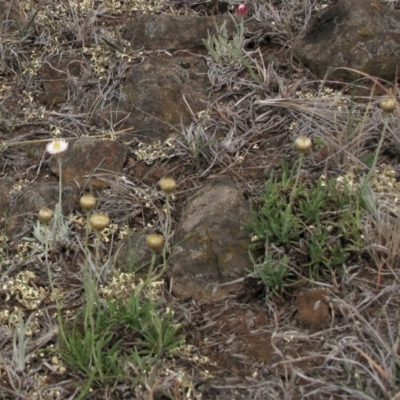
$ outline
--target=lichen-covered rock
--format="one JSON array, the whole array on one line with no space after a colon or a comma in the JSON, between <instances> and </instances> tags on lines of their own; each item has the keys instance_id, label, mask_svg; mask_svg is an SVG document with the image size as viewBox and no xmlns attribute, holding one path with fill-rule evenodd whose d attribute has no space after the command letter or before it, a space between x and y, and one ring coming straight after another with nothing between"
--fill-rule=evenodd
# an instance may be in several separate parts
<instances>
[{"instance_id":1,"label":"lichen-covered rock","mask_svg":"<svg viewBox=\"0 0 400 400\"><path fill-rule=\"evenodd\" d=\"M309 68L320 78L337 79L351 81L361 76L339 67L345 67L352 68L374 76L391 81L397 76L400 63L400 36L399 32L400 18L400 12L386 7L380 2L376 0L336 0L319 14L304 32L296 39L292 49L293 53L305 66Z\"/></svg>"},{"instance_id":2,"label":"lichen-covered rock","mask_svg":"<svg viewBox=\"0 0 400 400\"><path fill-rule=\"evenodd\" d=\"M248 247L250 243L250 237L243 225L250 220L249 204L230 178L222 176L211 178L188 200L188 204L178 225L174 241L176 245L171 256L172 293L180 298L191 297L196 299L205 298L217 298L225 295L234 286L226 285L218 288L218 284L230 282L246 275L252 266L248 256Z\"/></svg>"}]
</instances>

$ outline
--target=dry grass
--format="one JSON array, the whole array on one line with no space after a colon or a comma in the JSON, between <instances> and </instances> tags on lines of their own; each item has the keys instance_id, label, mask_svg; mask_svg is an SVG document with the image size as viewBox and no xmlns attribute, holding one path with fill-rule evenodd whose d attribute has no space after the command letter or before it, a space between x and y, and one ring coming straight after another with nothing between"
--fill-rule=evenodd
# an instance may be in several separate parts
<instances>
[{"instance_id":1,"label":"dry grass","mask_svg":"<svg viewBox=\"0 0 400 400\"><path fill-rule=\"evenodd\" d=\"M213 366L200 357L202 351L188 346L207 336L210 349L227 343L216 328L220 318L230 310L244 306L238 295L213 308L207 304L177 303L166 291L159 297L164 309L169 306L175 310L174 323L182 323L189 341L173 354L159 359L147 369L129 362L124 364L124 374L130 379L111 385L98 386L86 398L171 398L178 399L200 398L200 384L212 382L204 397L225 393L233 399L400 399L399 366L399 262L400 234L398 185L395 178L400 146L398 110L389 117L381 155L388 167L379 166L363 199L366 208L360 223L367 245L357 261L343 266L343 273L326 277L315 285L330 289L329 302L333 320L329 328L312 332L297 325L291 297L268 298L266 304L255 294L246 307L262 310L270 321L261 331L270 336L275 359L268 365L249 360L255 375L241 376L224 369L207 377L204 370ZM344 176L356 187L367 172L384 124L378 96L372 96L374 81L362 75L353 85L311 79L285 51L318 10L329 2L324 0L250 1L248 5L265 27L265 33L245 38L242 53L248 64L220 65L207 56L212 93L209 106L203 115L193 115L193 122L175 136L166 156L153 162L153 168L173 174L177 171L182 175L172 210L177 215L188 195L205 177L215 173L230 173L249 197L261 190L270 167L274 169L281 156L292 161L295 156L291 145L296 137L306 135L313 138L315 147L303 168L317 175ZM120 123L113 120L98 122L99 111L110 105L114 96L124 98L119 85L131 64L143 61L149 54L131 52L121 33L113 28L114 22L123 24L134 12L133 7L148 13L149 4L159 12L193 12L208 2L140 2L53 2L41 0L36 3L38 14L22 1L16 7L17 23L8 18L1 26L0 54L0 126L4 148L0 155L3 172L27 184L40 180L45 160L39 143L37 148L34 141L57 137L101 136L120 133ZM49 280L42 266L44 262L26 243L11 248L4 234L0 239L0 292L12 319L0 313L0 399L46 398L79 399L76 382L87 383L83 373L72 368L65 374L57 352L60 328ZM167 232L163 195L154 185L160 177L139 181L128 166L121 176L104 176L112 186L100 195L98 209L108 213L116 226L112 240L101 244L102 255L106 256L113 250L112 244L125 227L141 229L150 223L156 231ZM66 321L72 320L76 310L84 305L84 270L79 266L84 246L83 223L78 221L72 227L67 253L59 249L50 254L53 281L62 301ZM86 85L72 78L68 83L67 100L56 109L42 105L39 68L64 54L87 57L82 63ZM29 308L20 301L24 290L42 299L40 308ZM18 281L18 290L12 294L7 285L27 270L33 274L30 279ZM265 40L280 48L279 56L266 63L268 51ZM385 87L398 99L398 88L388 82ZM400 9L400 1L385 1L395 9ZM17 311L10 309L7 296L11 296ZM115 44L124 52L118 53L107 42ZM182 170L173 160L184 160ZM32 159L27 157L27 142L30 146ZM260 173L256 176L246 174L254 170Z\"/></svg>"}]
</instances>

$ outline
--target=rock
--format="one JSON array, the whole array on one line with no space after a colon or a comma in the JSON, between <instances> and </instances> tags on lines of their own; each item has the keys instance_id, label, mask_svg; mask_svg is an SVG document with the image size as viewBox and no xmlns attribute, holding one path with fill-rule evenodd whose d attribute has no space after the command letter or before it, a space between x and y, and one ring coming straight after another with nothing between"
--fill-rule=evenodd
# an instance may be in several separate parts
<instances>
[{"instance_id":1,"label":"rock","mask_svg":"<svg viewBox=\"0 0 400 400\"><path fill-rule=\"evenodd\" d=\"M192 112L196 113L207 108L210 83L208 76L208 68L204 59L200 56L189 55L181 56L177 54L171 56L164 53L155 58L150 58L142 64L134 65L128 72L122 86L122 95L118 98L114 97L100 112L96 118L96 122L105 122L104 126L117 125L122 130L132 128L140 141L149 142L159 140L163 141L176 132L175 127L179 131L182 124L188 124L193 120ZM227 20L227 28L229 32L235 33L235 21L228 16L204 17L161 15L148 14L150 15L139 15L127 23L125 38L130 41L132 49L159 50L205 50L203 39L207 38L209 33L215 33L217 27ZM254 20L250 20L244 25L250 30L261 29L260 23Z\"/></svg>"},{"instance_id":2,"label":"rock","mask_svg":"<svg viewBox=\"0 0 400 400\"><path fill-rule=\"evenodd\" d=\"M302 292L297 296L297 312L298 310L297 320L302 324L308 325L312 328L322 329L330 325L331 316L328 303L326 297L329 293L327 289L316 288L318 289L309 290Z\"/></svg>"},{"instance_id":3,"label":"rock","mask_svg":"<svg viewBox=\"0 0 400 400\"><path fill-rule=\"evenodd\" d=\"M174 241L176 245L170 258L172 285L172 293L179 298L191 297L195 299L213 298L224 297L233 286L227 285L217 289L218 284L230 282L246 275L253 267L248 256L248 247L250 243L250 237L243 224L250 221L249 205L241 193L235 186L231 179L221 176L209 179L189 200L181 220L177 226Z\"/></svg>"},{"instance_id":4,"label":"rock","mask_svg":"<svg viewBox=\"0 0 400 400\"><path fill-rule=\"evenodd\" d=\"M11 241L15 241L21 237L29 235L37 221L37 214L40 209L45 206L54 209L59 199L59 187L58 183L48 183L46 182L26 187L16 199L10 210L10 216L8 219L8 235ZM63 184L62 189L62 210L64 215L69 215L75 209L76 199L79 193L79 189L75 185L69 184Z\"/></svg>"},{"instance_id":5,"label":"rock","mask_svg":"<svg viewBox=\"0 0 400 400\"><path fill-rule=\"evenodd\" d=\"M193 56L177 57L162 56L156 59L150 59L142 64L134 65L128 72L123 87L123 91L126 95L126 99L110 105L102 111L102 119L111 120L117 124L130 113L130 116L120 125L121 129L133 128L137 137L142 141L157 140L163 141L175 132L173 126L180 131L182 124L189 124L192 120L191 109L194 113L206 109L208 102L208 89L210 85L207 65L202 58Z\"/></svg>"},{"instance_id":6,"label":"rock","mask_svg":"<svg viewBox=\"0 0 400 400\"><path fill-rule=\"evenodd\" d=\"M64 103L68 98L70 94L68 90L77 85L76 81L72 87L72 80L81 81L83 84L86 61L83 59L77 59L76 56L66 55L60 55L53 58L41 68L41 74L44 91L43 96L43 103L51 107L60 103Z\"/></svg>"},{"instance_id":7,"label":"rock","mask_svg":"<svg viewBox=\"0 0 400 400\"><path fill-rule=\"evenodd\" d=\"M116 252L114 259L114 266L118 268L123 272L131 272L140 270L151 262L152 254L146 244L146 232L132 232L121 241Z\"/></svg>"},{"instance_id":8,"label":"rock","mask_svg":"<svg viewBox=\"0 0 400 400\"><path fill-rule=\"evenodd\" d=\"M400 11L391 10L376 0L337 0L321 12L308 27L305 32L296 39L292 48L292 52L305 66L309 68L321 79L326 78L339 80L352 81L361 76L352 72L334 68L345 67L352 68L382 79L393 81L396 77L400 63L400 36L399 32L400 18Z\"/></svg>"},{"instance_id":9,"label":"rock","mask_svg":"<svg viewBox=\"0 0 400 400\"><path fill-rule=\"evenodd\" d=\"M146 15L140 15L130 21L127 25L126 39L130 41L132 49L157 50L191 50L200 48L204 48L203 39L207 39L208 35L216 33L216 26L221 26L225 20L227 29L232 34L236 33L235 24L240 22L240 17L235 17L235 21L227 15L211 16L202 17L161 15L150 14ZM255 20L248 20L244 25L246 30L251 31L255 31L262 28L261 24Z\"/></svg>"},{"instance_id":10,"label":"rock","mask_svg":"<svg viewBox=\"0 0 400 400\"><path fill-rule=\"evenodd\" d=\"M9 205L8 196L15 182L15 179L11 177L5 177L1 179L0 180L0 189L1 187L0 194L0 218L6 217L8 215L9 211Z\"/></svg>"},{"instance_id":11,"label":"rock","mask_svg":"<svg viewBox=\"0 0 400 400\"><path fill-rule=\"evenodd\" d=\"M66 152L60 155L62 163L62 179L63 183L78 183L82 186L89 184L95 189L102 189L108 186L107 179L113 179L109 173L120 173L127 159L128 149L127 147L115 141L109 140L101 140L85 137L70 142L69 147ZM52 157L49 163L51 171L58 176L59 174L59 166L56 157Z\"/></svg>"}]
</instances>

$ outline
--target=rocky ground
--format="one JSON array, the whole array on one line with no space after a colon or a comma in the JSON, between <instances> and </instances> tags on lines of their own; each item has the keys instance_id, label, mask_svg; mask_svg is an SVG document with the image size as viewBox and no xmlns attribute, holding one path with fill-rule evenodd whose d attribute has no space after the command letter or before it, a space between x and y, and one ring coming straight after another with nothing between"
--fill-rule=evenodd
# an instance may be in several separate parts
<instances>
[{"instance_id":1,"label":"rocky ground","mask_svg":"<svg viewBox=\"0 0 400 400\"><path fill-rule=\"evenodd\" d=\"M170 1L164 0L51 2L0 1L1 34L0 83L0 218L0 393L3 399L371 399L399 399L399 275L398 252L400 237L398 183L399 125L397 75L392 51L399 9L398 1L374 2L364 9L363 2L251 0L242 16L237 13L239 3L212 1ZM350 21L340 32L356 40L341 60L348 69L329 76L327 66L338 66L329 57L329 44L336 33L331 21ZM89 192L98 199L94 212L108 215L112 223L99 233L88 227L88 215L79 204L80 197ZM38 211L45 206L55 210L60 198L62 214L56 215L48 228L37 222ZM146 247L146 236L155 232L169 239L157 257ZM69 148L60 155L50 155L45 145L64 138ZM312 137L312 148L302 155L293 146L297 137ZM178 185L170 196L160 189L160 179L172 176ZM385 97L395 101L394 112L385 112L380 104ZM312 39L317 38L318 69L311 47L302 52ZM375 36L363 25L376 21ZM360 12L337 13L349 5ZM368 48L370 58L365 60L358 51ZM379 52L379 69L372 55ZM297 61L294 51L311 70Z\"/></svg>"}]
</instances>

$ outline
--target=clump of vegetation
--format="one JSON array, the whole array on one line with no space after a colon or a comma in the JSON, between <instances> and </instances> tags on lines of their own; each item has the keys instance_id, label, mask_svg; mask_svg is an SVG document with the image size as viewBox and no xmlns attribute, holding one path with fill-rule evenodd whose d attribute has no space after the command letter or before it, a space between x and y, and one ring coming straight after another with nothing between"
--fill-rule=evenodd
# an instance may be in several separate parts
<instances>
[{"instance_id":1,"label":"clump of vegetation","mask_svg":"<svg viewBox=\"0 0 400 400\"><path fill-rule=\"evenodd\" d=\"M58 324L59 345L54 350L63 363L58 362L58 366L64 373L69 370L79 373L84 383L80 389L77 399L83 399L91 388L99 385L107 387L123 384L133 388L140 384L146 384L150 391L155 390L157 385L155 374L161 359L169 354L181 344L180 326L173 321L173 312L163 304L159 290L152 284L166 272L167 264L168 239L171 235L170 197L176 186L175 179L165 178L160 181L160 186L166 197L167 218L165 223L167 242L161 234L151 234L146 237L146 244L153 254L146 278L137 285L134 280L134 273L128 280L128 287L124 289L124 281L116 292L107 288L107 284L111 270L111 259L110 254L103 259L101 253L102 232L110 226L111 220L107 214L92 212L98 201L92 194L86 194L80 198L79 203L86 214L86 237L82 248L85 259L81 264L82 282L84 295L81 308L71 319L66 316L62 301L53 278L54 265L47 255L55 244L48 232L56 232L62 225L65 236L70 234L70 224L65 223L61 208L61 160L60 163L60 180L59 201L56 206L56 214L49 207L43 207L38 214L39 222L34 232L36 240L45 247L44 252L51 294L56 304L56 312ZM25 324L19 313L18 332L18 341L14 339L14 361L22 371L25 367L27 341L25 337L26 327L32 318L33 313ZM163 264L161 270L154 274L158 255L161 251L163 256ZM93 245L89 244L89 232L90 228L96 232ZM66 151L68 146L65 144L56 154ZM51 150L58 142L51 143ZM57 217L57 225L51 224ZM94 247L94 258L90 247Z\"/></svg>"},{"instance_id":2,"label":"clump of vegetation","mask_svg":"<svg viewBox=\"0 0 400 400\"><path fill-rule=\"evenodd\" d=\"M84 398L89 389L99 385L114 387L120 384L128 385L132 388L140 384L146 383L151 388L156 385L155 373L161 359L171 354L182 343L182 338L179 332L180 328L173 320L173 315L171 311L164 308L162 304L151 299L150 294L152 289L150 285L147 292L139 288L132 288L131 292L125 296L121 295L101 299L97 294L97 288L88 280L85 285L86 299L86 305L76 315L73 321L66 322L61 333L61 342L58 350L67 368L78 372L86 381L85 386L81 390L78 398ZM108 292L103 290L104 295Z\"/></svg>"},{"instance_id":3,"label":"clump of vegetation","mask_svg":"<svg viewBox=\"0 0 400 400\"><path fill-rule=\"evenodd\" d=\"M283 163L281 176L271 176L266 183L264 193L259 197L260 206L258 210L253 210L253 222L247 226L253 233L252 250L257 254L264 253L255 259L255 275L260 277L266 285L268 291L281 292L286 286L303 280L318 281L322 275L330 274L334 275L343 273L342 267L345 263L356 259L364 245L360 223L362 211L359 196L344 179L321 177L314 181L297 182L298 174L294 177L288 170L287 164Z\"/></svg>"}]
</instances>

